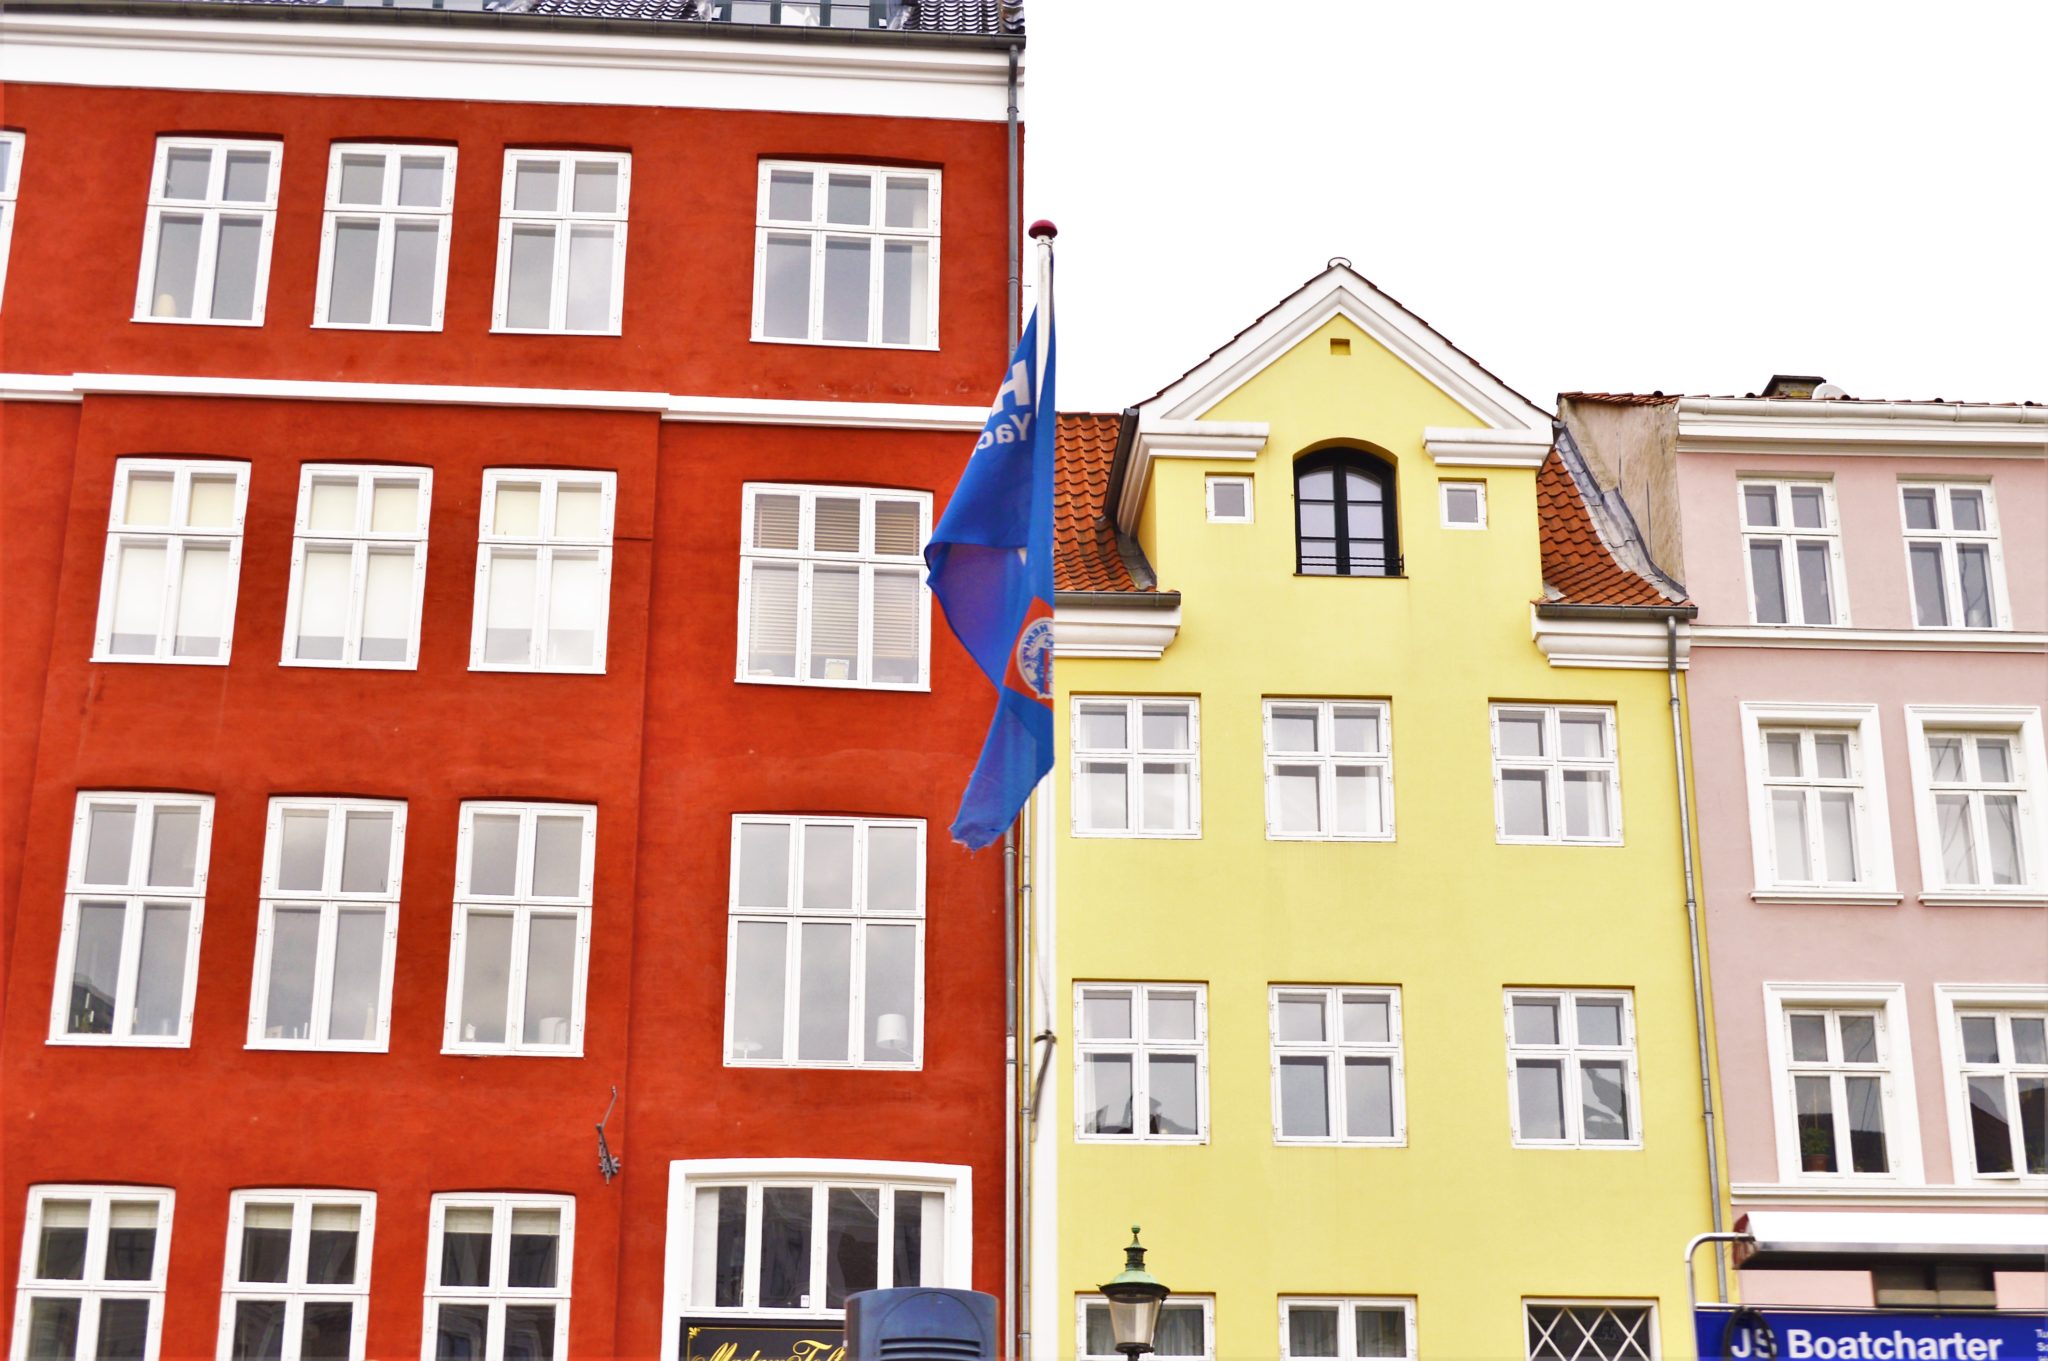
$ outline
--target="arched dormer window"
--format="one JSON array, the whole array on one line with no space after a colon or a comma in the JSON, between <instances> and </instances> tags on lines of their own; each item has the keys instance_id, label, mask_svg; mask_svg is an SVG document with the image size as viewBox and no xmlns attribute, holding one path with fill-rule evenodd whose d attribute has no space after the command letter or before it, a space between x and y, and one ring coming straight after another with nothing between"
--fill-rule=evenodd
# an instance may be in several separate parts
<instances>
[{"instance_id":1,"label":"arched dormer window","mask_svg":"<svg viewBox=\"0 0 2048 1361\"><path fill-rule=\"evenodd\" d=\"M1298 573L1308 575L1396 576L1401 574L1393 467L1381 459L1357 449L1334 449L1301 458L1295 465Z\"/></svg>"}]
</instances>

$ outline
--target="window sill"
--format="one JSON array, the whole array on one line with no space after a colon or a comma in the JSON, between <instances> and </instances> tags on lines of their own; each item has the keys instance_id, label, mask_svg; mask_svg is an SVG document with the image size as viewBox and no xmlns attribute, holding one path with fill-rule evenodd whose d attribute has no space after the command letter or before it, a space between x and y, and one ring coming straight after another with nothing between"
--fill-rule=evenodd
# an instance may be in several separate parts
<instances>
[{"instance_id":1,"label":"window sill","mask_svg":"<svg viewBox=\"0 0 2048 1361\"><path fill-rule=\"evenodd\" d=\"M468 669L472 672L484 673L574 675L603 676L606 669L602 666L591 668L561 668L527 665L476 662L472 661Z\"/></svg>"},{"instance_id":2,"label":"window sill","mask_svg":"<svg viewBox=\"0 0 2048 1361\"><path fill-rule=\"evenodd\" d=\"M1382 834L1356 835L1292 834L1268 830L1266 837L1269 842L1303 844L1332 843L1349 844L1392 843L1397 839L1392 831Z\"/></svg>"},{"instance_id":3,"label":"window sill","mask_svg":"<svg viewBox=\"0 0 2048 1361\"><path fill-rule=\"evenodd\" d=\"M147 316L139 315L131 318L134 323L154 325L210 326L233 327L253 329L263 327L264 321L260 318L250 320Z\"/></svg>"},{"instance_id":4,"label":"window sill","mask_svg":"<svg viewBox=\"0 0 2048 1361\"><path fill-rule=\"evenodd\" d=\"M846 1061L816 1061L804 1062L736 1059L728 1055L722 1061L726 1069L771 1072L783 1071L794 1072L837 1071L883 1073L909 1073L922 1072L922 1059L908 1062Z\"/></svg>"},{"instance_id":5,"label":"window sill","mask_svg":"<svg viewBox=\"0 0 2048 1361\"><path fill-rule=\"evenodd\" d=\"M756 334L750 337L750 341L757 344L804 346L818 348L842 348L864 350L880 350L936 353L941 347L937 342L923 345L895 344L880 342L773 337Z\"/></svg>"},{"instance_id":6,"label":"window sill","mask_svg":"<svg viewBox=\"0 0 2048 1361\"><path fill-rule=\"evenodd\" d=\"M1514 1139L1510 1142L1515 1149L1530 1151L1582 1152L1640 1152L1643 1148L1642 1140L1626 1141L1595 1141L1589 1142L1545 1141L1537 1142Z\"/></svg>"},{"instance_id":7,"label":"window sill","mask_svg":"<svg viewBox=\"0 0 2048 1361\"><path fill-rule=\"evenodd\" d=\"M475 1057L541 1059L580 1059L584 1056L581 1043L572 1047L526 1048L515 1048L507 1046L487 1046L469 1045L460 1047L444 1046L441 1051L444 1056L459 1057Z\"/></svg>"},{"instance_id":8,"label":"window sill","mask_svg":"<svg viewBox=\"0 0 2048 1361\"><path fill-rule=\"evenodd\" d=\"M1075 1143L1102 1146L1178 1146L1187 1147L1206 1146L1210 1141L1206 1133L1198 1136L1128 1135L1109 1135L1076 1133Z\"/></svg>"},{"instance_id":9,"label":"window sill","mask_svg":"<svg viewBox=\"0 0 2048 1361\"><path fill-rule=\"evenodd\" d=\"M95 664L129 664L163 666L170 665L224 667L228 665L230 658L225 656L212 658L166 656L160 657L129 654L105 654L97 652L89 659Z\"/></svg>"},{"instance_id":10,"label":"window sill","mask_svg":"<svg viewBox=\"0 0 2048 1361\"><path fill-rule=\"evenodd\" d=\"M245 1050L258 1050L288 1052L343 1053L381 1054L389 1052L388 1042L363 1043L359 1042L319 1042L270 1038L245 1040Z\"/></svg>"},{"instance_id":11,"label":"window sill","mask_svg":"<svg viewBox=\"0 0 2048 1361\"><path fill-rule=\"evenodd\" d=\"M1359 573L1307 573L1297 570L1293 575L1300 580L1383 580L1404 581L1410 578L1404 573L1363 574Z\"/></svg>"},{"instance_id":12,"label":"window sill","mask_svg":"<svg viewBox=\"0 0 2048 1361\"><path fill-rule=\"evenodd\" d=\"M2029 887L2015 890L2002 891L1990 890L1943 890L1919 893L1919 900L1924 906L1943 907L2048 907L2048 892Z\"/></svg>"},{"instance_id":13,"label":"window sill","mask_svg":"<svg viewBox=\"0 0 2048 1361\"><path fill-rule=\"evenodd\" d=\"M392 332L429 334L442 332L444 326L438 322L430 326L396 324L344 323L316 320L310 324L312 329L328 329L346 331Z\"/></svg>"},{"instance_id":14,"label":"window sill","mask_svg":"<svg viewBox=\"0 0 2048 1361\"><path fill-rule=\"evenodd\" d=\"M1290 1148L1368 1148L1401 1149L1409 1146L1405 1136L1389 1139L1347 1139L1292 1137L1276 1135L1274 1141L1275 1147Z\"/></svg>"},{"instance_id":15,"label":"window sill","mask_svg":"<svg viewBox=\"0 0 2048 1361\"><path fill-rule=\"evenodd\" d=\"M1156 831L1128 831L1083 829L1079 827L1072 829L1071 836L1076 839L1103 840L1197 840L1202 837L1199 829L1172 832Z\"/></svg>"},{"instance_id":16,"label":"window sill","mask_svg":"<svg viewBox=\"0 0 2048 1361\"><path fill-rule=\"evenodd\" d=\"M1903 901L1903 894L1894 890L1845 888L1837 889L1820 888L1810 889L1772 887L1755 889L1750 896L1752 901L1762 904L1868 906L1896 906Z\"/></svg>"},{"instance_id":17,"label":"window sill","mask_svg":"<svg viewBox=\"0 0 2048 1361\"><path fill-rule=\"evenodd\" d=\"M49 1036L45 1042L50 1046L96 1048L190 1048L190 1036L163 1037L147 1037L135 1036L115 1038L110 1036L62 1034Z\"/></svg>"},{"instance_id":18,"label":"window sill","mask_svg":"<svg viewBox=\"0 0 2048 1361\"><path fill-rule=\"evenodd\" d=\"M380 671L416 671L418 667L417 659L405 662L379 662L302 659L290 657L281 657L278 664L282 667L310 669Z\"/></svg>"},{"instance_id":19,"label":"window sill","mask_svg":"<svg viewBox=\"0 0 2048 1361\"><path fill-rule=\"evenodd\" d=\"M499 335L546 337L578 337L617 338L622 336L622 328L599 330L579 330L544 328L517 328L494 324L488 334Z\"/></svg>"},{"instance_id":20,"label":"window sill","mask_svg":"<svg viewBox=\"0 0 2048 1361\"><path fill-rule=\"evenodd\" d=\"M911 683L836 681L823 679L791 677L739 675L734 678L736 684L792 688L909 693L930 693L931 687L928 678Z\"/></svg>"},{"instance_id":21,"label":"window sill","mask_svg":"<svg viewBox=\"0 0 2048 1361\"><path fill-rule=\"evenodd\" d=\"M1504 846L1537 846L1615 848L1625 846L1623 839L1567 839L1559 837L1542 838L1530 837L1511 837L1496 833L1496 844Z\"/></svg>"}]
</instances>

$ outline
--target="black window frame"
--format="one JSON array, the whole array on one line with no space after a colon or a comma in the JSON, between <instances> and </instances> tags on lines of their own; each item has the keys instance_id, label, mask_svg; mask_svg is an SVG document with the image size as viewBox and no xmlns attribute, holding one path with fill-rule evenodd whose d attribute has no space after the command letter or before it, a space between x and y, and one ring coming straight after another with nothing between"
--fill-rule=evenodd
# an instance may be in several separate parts
<instances>
[{"instance_id":1,"label":"black window frame","mask_svg":"<svg viewBox=\"0 0 2048 1361\"><path fill-rule=\"evenodd\" d=\"M1307 455L1294 462L1294 490L1296 573L1303 576L1368 577L1399 577L1405 575L1400 547L1396 471L1391 461L1360 448L1340 447ZM1333 513L1335 546L1333 571L1309 571L1304 560L1301 483L1306 476L1325 470L1332 472L1332 498L1328 503L1335 509L1350 504L1342 495L1346 474L1356 472L1379 488L1384 530L1384 557L1377 559L1362 559L1354 556L1347 515Z\"/></svg>"}]
</instances>

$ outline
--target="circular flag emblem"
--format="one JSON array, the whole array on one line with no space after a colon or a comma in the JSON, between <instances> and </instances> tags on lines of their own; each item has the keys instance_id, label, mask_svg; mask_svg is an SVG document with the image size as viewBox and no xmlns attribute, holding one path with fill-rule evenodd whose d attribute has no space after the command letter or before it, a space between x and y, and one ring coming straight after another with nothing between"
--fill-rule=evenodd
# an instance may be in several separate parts
<instances>
[{"instance_id":1,"label":"circular flag emblem","mask_svg":"<svg viewBox=\"0 0 2048 1361\"><path fill-rule=\"evenodd\" d=\"M1042 616L1029 622L1019 635L1015 657L1018 674L1038 699L1048 702L1052 696L1052 667L1054 627L1052 618Z\"/></svg>"}]
</instances>

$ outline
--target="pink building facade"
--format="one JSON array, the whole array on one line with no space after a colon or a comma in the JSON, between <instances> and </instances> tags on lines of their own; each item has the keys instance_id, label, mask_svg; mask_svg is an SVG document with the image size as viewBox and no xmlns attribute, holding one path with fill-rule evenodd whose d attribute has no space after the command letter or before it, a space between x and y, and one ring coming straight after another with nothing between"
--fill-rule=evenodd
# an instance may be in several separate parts
<instances>
[{"instance_id":1,"label":"pink building facade","mask_svg":"<svg viewBox=\"0 0 2048 1361\"><path fill-rule=\"evenodd\" d=\"M1712 982L1729 1222L1759 1241L1737 1249L1740 1299L1758 1305L2037 1309L2048 1303L2041 1253L2048 1201L2048 760L2042 745L2048 679L2048 407L1853 401L1814 380L1777 380L1764 398L1565 397L1565 423L1593 466L1626 497L1656 559L1683 582L1700 612L1692 629L1688 685L1699 857Z\"/></svg>"}]
</instances>

